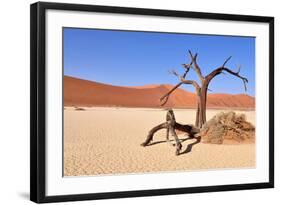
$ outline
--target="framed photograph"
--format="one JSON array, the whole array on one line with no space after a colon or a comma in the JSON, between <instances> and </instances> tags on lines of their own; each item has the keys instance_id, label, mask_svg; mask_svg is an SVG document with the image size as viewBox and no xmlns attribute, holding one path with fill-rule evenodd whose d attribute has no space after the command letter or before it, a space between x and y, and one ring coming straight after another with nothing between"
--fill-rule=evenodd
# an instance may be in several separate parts
<instances>
[{"instance_id":1,"label":"framed photograph","mask_svg":"<svg viewBox=\"0 0 281 205\"><path fill-rule=\"evenodd\" d=\"M274 17L222 14L165 10L40 2L31 5L31 113L30 196L31 200L38 203L176 194L267 188L274 188Z\"/></svg>"}]
</instances>

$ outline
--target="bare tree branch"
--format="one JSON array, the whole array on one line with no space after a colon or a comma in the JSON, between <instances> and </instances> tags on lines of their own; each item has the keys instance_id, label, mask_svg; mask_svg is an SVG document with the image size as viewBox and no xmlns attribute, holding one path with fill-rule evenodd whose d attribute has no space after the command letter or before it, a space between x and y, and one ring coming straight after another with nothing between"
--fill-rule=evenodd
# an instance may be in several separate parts
<instances>
[{"instance_id":1,"label":"bare tree branch","mask_svg":"<svg viewBox=\"0 0 281 205\"><path fill-rule=\"evenodd\" d=\"M192 66L195 71L197 74L202 84L203 84L204 80L204 78L201 72L201 70L198 64L197 63L197 52L194 57L192 53L189 49L189 53L193 64L193 66Z\"/></svg>"},{"instance_id":2,"label":"bare tree branch","mask_svg":"<svg viewBox=\"0 0 281 205\"><path fill-rule=\"evenodd\" d=\"M194 86L196 90L196 91L200 90L200 87L196 81L192 80L188 80L181 78L181 82L184 84L190 84Z\"/></svg>"},{"instance_id":3,"label":"bare tree branch","mask_svg":"<svg viewBox=\"0 0 281 205\"><path fill-rule=\"evenodd\" d=\"M183 73L183 78L185 78L190 69L191 65L192 67L192 62L191 64L182 64L182 65L186 70L184 74Z\"/></svg>"},{"instance_id":4,"label":"bare tree branch","mask_svg":"<svg viewBox=\"0 0 281 205\"><path fill-rule=\"evenodd\" d=\"M180 83L179 83L173 87L170 91L160 98L161 103L162 101L161 106L162 106L166 104L168 100L171 93L183 84L181 81ZM170 71L170 73L175 75L179 78L183 77L182 78L184 79L189 71L191 66L192 66L192 63L194 62L189 63L191 64L182 64L185 69L185 70L184 74L180 77L178 73L174 70Z\"/></svg>"},{"instance_id":5,"label":"bare tree branch","mask_svg":"<svg viewBox=\"0 0 281 205\"><path fill-rule=\"evenodd\" d=\"M183 84L181 81L180 83L179 83L173 87L170 91L160 98L160 101L164 101L161 103L161 106L165 105L167 102L171 93Z\"/></svg>"},{"instance_id":6,"label":"bare tree branch","mask_svg":"<svg viewBox=\"0 0 281 205\"><path fill-rule=\"evenodd\" d=\"M237 73L239 73L241 68L241 64L240 66L239 64Z\"/></svg>"},{"instance_id":7,"label":"bare tree branch","mask_svg":"<svg viewBox=\"0 0 281 205\"><path fill-rule=\"evenodd\" d=\"M232 56L231 56L227 58L221 67L225 67L226 63L230 60Z\"/></svg>"},{"instance_id":8,"label":"bare tree branch","mask_svg":"<svg viewBox=\"0 0 281 205\"><path fill-rule=\"evenodd\" d=\"M174 70L172 70L169 72L179 78L180 82L169 91L165 95L160 98L160 101L164 101L161 104L161 106L165 105L167 102L171 93L175 90L180 86L183 84L190 84L194 86L197 92L200 90L200 87L196 81L191 80L187 80L185 79L186 75L190 68L191 64L189 64L189 67L187 67L186 71L183 76L181 76Z\"/></svg>"},{"instance_id":9,"label":"bare tree branch","mask_svg":"<svg viewBox=\"0 0 281 205\"><path fill-rule=\"evenodd\" d=\"M174 70L170 71L176 76L178 77L181 82L181 83L186 84L192 84L196 89L196 90L200 89L200 87L196 81L192 80L187 80L182 76L181 76Z\"/></svg>"},{"instance_id":10,"label":"bare tree branch","mask_svg":"<svg viewBox=\"0 0 281 205\"><path fill-rule=\"evenodd\" d=\"M180 78L179 73L178 75L177 71L173 70L171 70L171 73L175 75L176 77Z\"/></svg>"},{"instance_id":11,"label":"bare tree branch","mask_svg":"<svg viewBox=\"0 0 281 205\"><path fill-rule=\"evenodd\" d=\"M226 67L224 67L229 60L230 60L231 56L230 57L226 59L226 61L222 64L224 65L216 69L206 76L206 81L208 85L209 83L213 78L219 74L224 73L223 71L230 73L230 74L239 78L243 81L245 91L247 91L247 88L246 83L248 83L248 79L247 78L240 75L240 70L241 66L238 66L238 70L239 71L235 72L230 69Z\"/></svg>"},{"instance_id":12,"label":"bare tree branch","mask_svg":"<svg viewBox=\"0 0 281 205\"><path fill-rule=\"evenodd\" d=\"M222 69L229 73L239 78L243 81L245 91L247 91L247 88L246 83L248 83L248 79L247 78L242 76L239 74L240 70L240 66L241 67L240 65L237 72L233 72L233 71L227 68L224 68Z\"/></svg>"}]
</instances>

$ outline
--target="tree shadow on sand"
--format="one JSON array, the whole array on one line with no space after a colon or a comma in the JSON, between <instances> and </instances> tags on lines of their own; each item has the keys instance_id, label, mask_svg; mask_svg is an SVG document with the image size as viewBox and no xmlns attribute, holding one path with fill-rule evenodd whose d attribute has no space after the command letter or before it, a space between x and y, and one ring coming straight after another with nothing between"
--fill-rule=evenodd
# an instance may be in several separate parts
<instances>
[{"instance_id":1,"label":"tree shadow on sand","mask_svg":"<svg viewBox=\"0 0 281 205\"><path fill-rule=\"evenodd\" d=\"M186 149L182 152L181 151L180 155L185 154L186 154L192 151L193 146L201 142L201 136L197 136L199 137L189 138L190 139L196 139L196 141L192 143L187 145Z\"/></svg>"},{"instance_id":2,"label":"tree shadow on sand","mask_svg":"<svg viewBox=\"0 0 281 205\"><path fill-rule=\"evenodd\" d=\"M179 153L179 155L186 154L192 151L193 146L201 142L201 137L199 136L197 137L189 137L180 139L178 140L182 143L188 140L196 139L197 140L192 143L187 145L186 149L183 152ZM158 141L152 142L146 146L150 146L162 143L167 143L167 141L165 140L161 140L163 141ZM170 143L172 143L176 140L170 140ZM175 146L175 143L172 145Z\"/></svg>"},{"instance_id":3,"label":"tree shadow on sand","mask_svg":"<svg viewBox=\"0 0 281 205\"><path fill-rule=\"evenodd\" d=\"M149 143L151 144L149 144L145 146L150 146L162 143L167 143L167 141L165 140L161 140L163 141L157 141ZM179 140L181 143L189 139L193 139L195 138L186 137L188 138L180 139ZM176 141L175 140L171 140L168 142L172 143ZM175 144L172 145L175 146Z\"/></svg>"}]
</instances>

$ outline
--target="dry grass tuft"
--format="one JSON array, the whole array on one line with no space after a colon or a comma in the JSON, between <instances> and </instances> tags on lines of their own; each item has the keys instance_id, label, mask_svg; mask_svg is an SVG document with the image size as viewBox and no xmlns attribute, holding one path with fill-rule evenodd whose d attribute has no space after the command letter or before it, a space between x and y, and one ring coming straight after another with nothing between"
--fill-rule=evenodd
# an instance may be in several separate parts
<instances>
[{"instance_id":1,"label":"dry grass tuft","mask_svg":"<svg viewBox=\"0 0 281 205\"><path fill-rule=\"evenodd\" d=\"M213 118L206 123L204 125L200 132L202 138L202 142L206 143L215 144L232 144L247 143L251 143L255 141L255 127L250 123L246 121L246 116L243 114L237 114L234 112L221 112L213 117Z\"/></svg>"}]
</instances>

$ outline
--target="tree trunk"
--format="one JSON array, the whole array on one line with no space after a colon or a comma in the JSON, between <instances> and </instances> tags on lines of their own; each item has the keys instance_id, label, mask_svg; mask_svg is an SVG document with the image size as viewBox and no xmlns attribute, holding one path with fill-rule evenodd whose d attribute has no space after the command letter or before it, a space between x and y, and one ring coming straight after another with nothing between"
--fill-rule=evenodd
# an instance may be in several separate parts
<instances>
[{"instance_id":1,"label":"tree trunk","mask_svg":"<svg viewBox=\"0 0 281 205\"><path fill-rule=\"evenodd\" d=\"M195 126L198 128L202 128L202 127L206 121L206 110L207 92L207 86L205 85L203 85L200 91L201 92L197 92L197 108L196 115Z\"/></svg>"},{"instance_id":2,"label":"tree trunk","mask_svg":"<svg viewBox=\"0 0 281 205\"><path fill-rule=\"evenodd\" d=\"M202 108L201 112L202 116L202 123L200 129L205 122L206 124L206 111L207 95L207 86L205 85L202 86L201 95L201 104Z\"/></svg>"},{"instance_id":3,"label":"tree trunk","mask_svg":"<svg viewBox=\"0 0 281 205\"><path fill-rule=\"evenodd\" d=\"M198 127L199 127L199 117L200 109L200 105L198 101L197 103L197 108L196 115L195 126Z\"/></svg>"},{"instance_id":4,"label":"tree trunk","mask_svg":"<svg viewBox=\"0 0 281 205\"><path fill-rule=\"evenodd\" d=\"M202 119L203 121L202 117L203 117L202 113L203 109L202 104L202 97L200 93L200 96L198 98L199 109L198 120L198 128L201 128L202 126Z\"/></svg>"}]
</instances>

